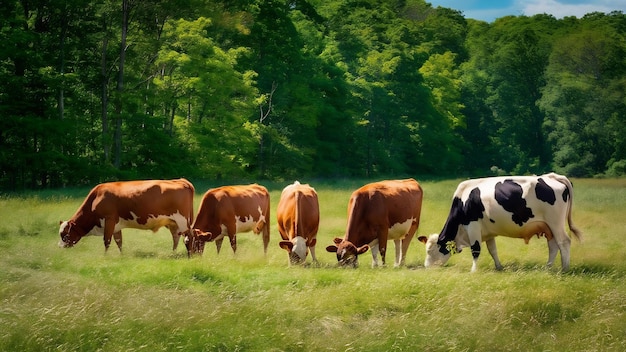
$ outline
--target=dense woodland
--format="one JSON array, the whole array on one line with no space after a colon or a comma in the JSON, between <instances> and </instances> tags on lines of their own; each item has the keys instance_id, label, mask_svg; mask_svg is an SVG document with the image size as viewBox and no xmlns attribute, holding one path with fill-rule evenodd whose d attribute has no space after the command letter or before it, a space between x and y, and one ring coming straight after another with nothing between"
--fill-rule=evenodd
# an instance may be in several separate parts
<instances>
[{"instance_id":1,"label":"dense woodland","mask_svg":"<svg viewBox=\"0 0 626 352\"><path fill-rule=\"evenodd\" d=\"M626 16L620 11L557 19L549 15L503 17L491 23L469 19L457 10L432 6L423 0L91 0L1 1L0 7L0 189L9 190L73 186L118 179L187 177L217 180L421 176L483 176L498 173L539 173L551 170L574 176L616 176L626 174Z\"/></svg>"}]
</instances>

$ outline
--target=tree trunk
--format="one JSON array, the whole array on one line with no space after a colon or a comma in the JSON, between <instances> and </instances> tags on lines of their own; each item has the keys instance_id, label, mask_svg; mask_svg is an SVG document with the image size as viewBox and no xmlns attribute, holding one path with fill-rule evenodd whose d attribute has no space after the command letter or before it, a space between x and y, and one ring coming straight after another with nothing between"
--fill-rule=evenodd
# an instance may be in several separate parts
<instances>
[{"instance_id":1,"label":"tree trunk","mask_svg":"<svg viewBox=\"0 0 626 352\"><path fill-rule=\"evenodd\" d=\"M114 138L114 167L119 168L121 164L122 136L121 128L122 128L123 95L124 85L124 69L128 26L129 10L129 0L122 0L122 17L121 38L119 62L119 68L117 82L115 105L115 116L116 120Z\"/></svg>"},{"instance_id":2,"label":"tree trunk","mask_svg":"<svg viewBox=\"0 0 626 352\"><path fill-rule=\"evenodd\" d=\"M107 25L105 20L104 29L104 36L102 46L101 69L101 111L102 133L102 138L104 157L105 164L110 162L110 152L111 148L109 136L108 106L108 77L107 62L106 58L108 45Z\"/></svg>"}]
</instances>

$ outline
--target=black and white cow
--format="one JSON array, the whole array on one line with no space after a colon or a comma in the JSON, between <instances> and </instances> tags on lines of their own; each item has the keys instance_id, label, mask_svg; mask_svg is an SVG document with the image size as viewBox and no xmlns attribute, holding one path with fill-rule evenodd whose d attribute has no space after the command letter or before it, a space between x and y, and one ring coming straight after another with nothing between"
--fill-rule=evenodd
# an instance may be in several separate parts
<instances>
[{"instance_id":1,"label":"black and white cow","mask_svg":"<svg viewBox=\"0 0 626 352\"><path fill-rule=\"evenodd\" d=\"M497 254L495 236L502 236L525 239L526 244L534 235L547 237L549 250L548 266L552 265L559 250L561 254L562 270L569 270L571 240L565 229L566 220L571 231L581 241L582 233L572 224L571 213L573 192L571 183L566 177L553 173L537 176L512 176L472 179L460 183L455 191L449 215L440 234L434 234L429 237L421 236L417 239L426 244L426 257L424 266L444 265L452 254L460 251L465 247L471 247L473 258L472 271L476 271L478 258L481 250L481 241L485 242L498 270L503 269Z\"/></svg>"}]
</instances>

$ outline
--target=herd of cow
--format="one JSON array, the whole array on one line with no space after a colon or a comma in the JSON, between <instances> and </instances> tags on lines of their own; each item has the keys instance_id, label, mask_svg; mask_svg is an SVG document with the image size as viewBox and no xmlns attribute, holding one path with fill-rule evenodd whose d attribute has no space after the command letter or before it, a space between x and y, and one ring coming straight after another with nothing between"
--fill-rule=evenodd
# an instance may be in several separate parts
<instances>
[{"instance_id":1,"label":"herd of cow","mask_svg":"<svg viewBox=\"0 0 626 352\"><path fill-rule=\"evenodd\" d=\"M172 234L174 251L182 235L189 255L202 253L206 242L215 241L219 253L225 235L229 238L232 249L236 251L236 233L252 231L262 235L265 254L269 243L270 197L266 188L259 185L224 186L208 190L204 195L194 221L193 204L194 186L185 179L102 183L93 188L71 219L60 223L60 247L72 247L85 235L102 235L106 251L113 238L121 252L122 246L122 228L148 229L156 232L161 227L167 227ZM562 270L567 271L569 267L571 241L566 230L566 222L572 233L581 241L583 235L572 223L571 217L573 192L571 182L564 176L551 173L539 176L512 176L471 179L460 183L455 191L448 217L440 234L417 237L426 247L425 267L445 264L451 255L469 246L473 257L472 271L476 270L482 242L485 242L497 269L503 268L497 254L495 236L503 236L524 239L527 244L533 235L546 237L549 249L548 266L552 265L559 251L561 255ZM359 255L371 250L373 266L379 266L378 255L384 265L388 239L395 242L395 266L404 265L409 245L419 226L423 195L422 187L414 179L382 181L368 184L353 192L348 203L348 222L344 238L337 238L325 250L335 253L340 266L357 266ZM316 191L308 185L295 182L283 189L277 208L278 229L282 239L278 245L288 252L290 265L304 263L310 250L313 262L317 262L315 248L320 219L319 203Z\"/></svg>"}]
</instances>

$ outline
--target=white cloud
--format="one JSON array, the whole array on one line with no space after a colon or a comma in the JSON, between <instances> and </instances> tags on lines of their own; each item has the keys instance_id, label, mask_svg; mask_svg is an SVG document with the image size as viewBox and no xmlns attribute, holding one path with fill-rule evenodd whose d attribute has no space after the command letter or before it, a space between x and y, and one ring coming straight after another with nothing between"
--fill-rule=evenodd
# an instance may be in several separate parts
<instances>
[{"instance_id":1,"label":"white cloud","mask_svg":"<svg viewBox=\"0 0 626 352\"><path fill-rule=\"evenodd\" d=\"M469 18L478 19L490 22L498 18L499 18L511 15L515 16L519 16L523 14L521 10L514 8L500 8L496 9L475 9L467 10L463 11L464 17Z\"/></svg>"},{"instance_id":2,"label":"white cloud","mask_svg":"<svg viewBox=\"0 0 626 352\"><path fill-rule=\"evenodd\" d=\"M562 18L568 16L575 16L579 18L588 13L597 12L601 12L608 13L617 10L625 11L626 5L626 1L622 0L609 0L570 4L553 0L535 0L525 1L523 0L518 2L519 5L523 14L529 16L545 13L550 14L557 18Z\"/></svg>"}]
</instances>

